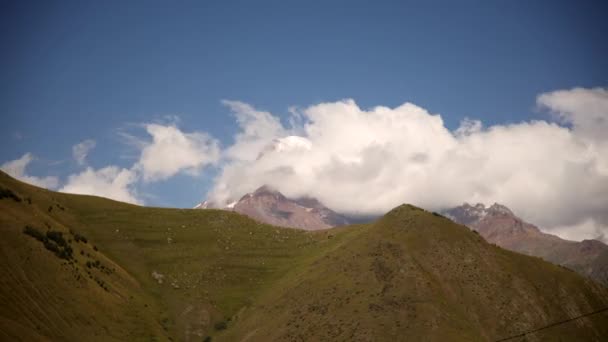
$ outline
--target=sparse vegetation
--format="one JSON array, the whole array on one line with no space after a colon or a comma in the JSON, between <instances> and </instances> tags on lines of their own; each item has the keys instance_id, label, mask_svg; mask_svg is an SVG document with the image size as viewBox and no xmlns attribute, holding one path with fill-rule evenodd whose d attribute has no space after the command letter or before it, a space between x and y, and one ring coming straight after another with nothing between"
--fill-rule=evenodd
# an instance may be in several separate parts
<instances>
[{"instance_id":1,"label":"sparse vegetation","mask_svg":"<svg viewBox=\"0 0 608 342\"><path fill-rule=\"evenodd\" d=\"M32 237L39 241L43 242L46 238L46 235L39 230L31 226L27 225L24 228L23 233Z\"/></svg>"},{"instance_id":2,"label":"sparse vegetation","mask_svg":"<svg viewBox=\"0 0 608 342\"><path fill-rule=\"evenodd\" d=\"M444 218L446 218L446 217L436 212L432 212L432 216L433 215L437 217Z\"/></svg>"},{"instance_id":3,"label":"sparse vegetation","mask_svg":"<svg viewBox=\"0 0 608 342\"><path fill-rule=\"evenodd\" d=\"M21 198L14 193L14 192L9 189L5 188L0 188L0 200L6 198L14 200L16 202L21 202Z\"/></svg>"},{"instance_id":4,"label":"sparse vegetation","mask_svg":"<svg viewBox=\"0 0 608 342\"><path fill-rule=\"evenodd\" d=\"M72 259L73 254L73 250L67 241L63 237L63 233L56 231L47 231L45 235L39 230L31 226L27 225L23 228L23 233L30 236L43 243L44 247L48 250L52 252L57 256L63 259L68 260Z\"/></svg>"},{"instance_id":5,"label":"sparse vegetation","mask_svg":"<svg viewBox=\"0 0 608 342\"><path fill-rule=\"evenodd\" d=\"M67 246L67 242L63 237L63 233L58 231L50 231L50 230L46 232L46 237L50 240L54 241L56 243L60 246L64 247Z\"/></svg>"},{"instance_id":6,"label":"sparse vegetation","mask_svg":"<svg viewBox=\"0 0 608 342\"><path fill-rule=\"evenodd\" d=\"M88 243L88 239L82 235L78 233L72 233L74 237L74 241L79 242Z\"/></svg>"},{"instance_id":7,"label":"sparse vegetation","mask_svg":"<svg viewBox=\"0 0 608 342\"><path fill-rule=\"evenodd\" d=\"M214 326L214 329L218 331L224 330L227 329L227 323L224 321L219 321L221 322L217 322Z\"/></svg>"}]
</instances>

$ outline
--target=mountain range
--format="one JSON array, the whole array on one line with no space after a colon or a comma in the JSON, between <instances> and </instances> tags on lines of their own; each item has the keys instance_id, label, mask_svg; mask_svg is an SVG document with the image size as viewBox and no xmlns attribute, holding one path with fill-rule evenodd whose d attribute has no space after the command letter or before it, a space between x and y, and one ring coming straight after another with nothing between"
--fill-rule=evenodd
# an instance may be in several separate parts
<instances>
[{"instance_id":1,"label":"mountain range","mask_svg":"<svg viewBox=\"0 0 608 342\"><path fill-rule=\"evenodd\" d=\"M604 341L608 336L608 288L572 271L537 258L510 251L491 244L474 231L439 214L406 204L396 207L373 222L312 231L267 225L233 211L141 207L97 197L53 192L22 183L0 172L0 272L0 341L262 341L384 341L407 340L442 341L494 341L514 337L531 341Z\"/></svg>"},{"instance_id":2,"label":"mountain range","mask_svg":"<svg viewBox=\"0 0 608 342\"><path fill-rule=\"evenodd\" d=\"M489 242L509 250L542 258L553 263L567 267L608 286L608 246L597 240L569 241L541 231L538 227L526 222L514 214L508 207L496 203L488 207L480 203L474 206L466 204L442 211L445 216L476 231ZM311 230L326 229L358 222L371 222L377 217L370 217L365 220L358 220L335 212L313 198L291 199L265 185L253 192L245 195L239 200L232 202L226 206L220 207L209 202L204 202L194 207L199 209L212 208L220 208L226 210L232 210L267 224Z\"/></svg>"}]
</instances>

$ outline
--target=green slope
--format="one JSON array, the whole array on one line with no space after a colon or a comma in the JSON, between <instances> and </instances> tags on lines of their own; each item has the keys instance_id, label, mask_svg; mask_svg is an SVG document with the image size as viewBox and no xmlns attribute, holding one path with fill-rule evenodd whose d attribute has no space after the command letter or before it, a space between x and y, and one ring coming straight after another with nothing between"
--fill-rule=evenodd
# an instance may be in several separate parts
<instances>
[{"instance_id":1,"label":"green slope","mask_svg":"<svg viewBox=\"0 0 608 342\"><path fill-rule=\"evenodd\" d=\"M2 231L0 269L4 275L0 281L0 340L83 340L161 340L200 341L210 335L215 340L398 340L418 338L425 340L492 340L606 306L608 302L606 289L571 272L538 259L509 252L488 244L466 228L414 207L401 206L376 223L312 232L268 226L234 213L214 210L188 210L139 207L95 197L61 194L29 186L0 173L0 221ZM579 337L590 340L608 337L608 315L600 314L536 334L542 339ZM49 230L61 232L73 252L71 259L47 249L42 242L22 231L27 224L45 234ZM76 236L86 236L87 242L76 242Z\"/></svg>"},{"instance_id":2,"label":"green slope","mask_svg":"<svg viewBox=\"0 0 608 342\"><path fill-rule=\"evenodd\" d=\"M67 224L72 214L53 193L16 182L2 173L0 177L0 190L6 193L8 188L15 198L0 198L0 227L2 236L0 243L0 340L14 341L57 340L81 340L83 335L93 341L168 339L168 335L158 321L162 312L156 302L128 272L108 258L103 247L97 248L92 240L76 242L70 231L82 231L79 226ZM29 226L44 235L47 231L60 232L73 251L73 258L62 259L44 246L43 242L23 233L24 226Z\"/></svg>"},{"instance_id":3,"label":"green slope","mask_svg":"<svg viewBox=\"0 0 608 342\"><path fill-rule=\"evenodd\" d=\"M408 205L403 205L393 210L346 245L324 256L310 268L305 269L294 279L282 281L282 289L260 300L229 330L222 336L221 340L338 341L417 340L430 341L490 341L497 340L608 306L608 291L600 285L585 279L571 271L535 258L514 253L487 243L474 232L447 219ZM526 336L531 341L601 341L608 337L608 313L603 313Z\"/></svg>"},{"instance_id":4,"label":"green slope","mask_svg":"<svg viewBox=\"0 0 608 342\"><path fill-rule=\"evenodd\" d=\"M359 232L360 228L339 229L328 232L309 232L263 225L236 213L214 210L188 210L139 207L96 197L61 194L29 186L0 173L0 187L10 190L23 200L17 202L9 198L0 199L1 216L0 221L4 238L2 249L4 255L0 262L2 269L15 274L26 272L21 279L4 279L0 291L0 331L15 337L22 331L38 331L41 336L76 340L83 330L102 341L109 330L119 340L149 340L152 335L161 340L172 339L196 342L216 333L215 324L226 322L266 291L272 291L277 279L289 278L294 269L302 268L324 253L340 246ZM88 238L88 244L71 242L76 260L70 265L44 248L43 244L22 232L27 224L46 232L48 225L54 230L61 230L69 237L69 229ZM87 267L85 262L99 260L105 265L119 271L110 275ZM35 312L24 315L20 311L48 299L54 302L36 308ZM53 289L31 299L31 294L52 285ZM103 281L110 291L105 290L98 285L97 279ZM79 281L70 277L77 272L83 276ZM73 321L76 316L82 317L86 322ZM40 317L53 314L40 324ZM88 278L87 270L93 272L93 279ZM68 304L62 302L66 298L74 301ZM17 303L13 307L3 303ZM86 255L79 255L82 248Z\"/></svg>"}]
</instances>

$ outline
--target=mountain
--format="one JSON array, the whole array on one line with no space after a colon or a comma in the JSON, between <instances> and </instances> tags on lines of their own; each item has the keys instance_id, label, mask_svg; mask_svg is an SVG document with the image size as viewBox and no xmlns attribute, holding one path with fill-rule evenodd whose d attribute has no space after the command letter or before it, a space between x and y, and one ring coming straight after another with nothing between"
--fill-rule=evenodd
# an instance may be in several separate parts
<instances>
[{"instance_id":1,"label":"mountain","mask_svg":"<svg viewBox=\"0 0 608 342\"><path fill-rule=\"evenodd\" d=\"M220 340L228 341L245 339L265 341L319 341L323 340L370 341L420 340L429 341L493 341L512 336L605 307L608 302L606 288L573 272L538 259L511 252L490 244L468 229L445 218L409 205L403 205L394 209L375 223L367 225L346 243L332 250L280 282L277 291L269 292L253 305ZM559 326L526 336L529 341L561 340L599 341L608 338L608 315L598 314L589 321Z\"/></svg>"},{"instance_id":2,"label":"mountain","mask_svg":"<svg viewBox=\"0 0 608 342\"><path fill-rule=\"evenodd\" d=\"M351 222L348 218L333 211L314 198L305 198L291 199L286 197L278 191L274 190L267 186L262 186L255 191L245 195L238 201L222 206L206 201L196 206L195 209L209 209L213 208L217 209L232 210L252 218L261 222L273 225L311 230L325 229L349 224Z\"/></svg>"},{"instance_id":3,"label":"mountain","mask_svg":"<svg viewBox=\"0 0 608 342\"><path fill-rule=\"evenodd\" d=\"M487 208L482 204L472 205L466 204L447 210L443 213L448 217L475 230L489 242L510 250L529 255L536 256L557 264L565 266L608 285L608 246L597 240L584 240L580 242L565 240L553 235L542 232L540 229L516 216L509 208L499 204L495 204Z\"/></svg>"},{"instance_id":4,"label":"mountain","mask_svg":"<svg viewBox=\"0 0 608 342\"><path fill-rule=\"evenodd\" d=\"M0 268L0 340L81 341L84 335L88 341L298 341L313 340L386 341L400 340L451 341L495 341L607 308L608 292L606 288L571 271L536 258L508 251L488 243L474 232L443 217L409 205L401 205L373 223L317 231L283 228L260 223L236 212L221 210L195 210L140 207L97 197L56 193L24 184L0 172L0 226L2 230ZM598 313L525 335L530 341L559 340L603 341L608 337L608 314Z\"/></svg>"}]
</instances>

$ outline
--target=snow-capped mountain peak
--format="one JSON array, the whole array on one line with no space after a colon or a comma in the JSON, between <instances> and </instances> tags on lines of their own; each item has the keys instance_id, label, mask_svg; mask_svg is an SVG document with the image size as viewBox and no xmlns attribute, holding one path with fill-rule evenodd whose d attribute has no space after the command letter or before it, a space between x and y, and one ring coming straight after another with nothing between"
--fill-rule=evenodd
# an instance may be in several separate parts
<instances>
[{"instance_id":1,"label":"snow-capped mountain peak","mask_svg":"<svg viewBox=\"0 0 608 342\"><path fill-rule=\"evenodd\" d=\"M286 137L274 139L273 141L260 152L257 158L258 160L262 158L266 155L272 153L278 152L280 153L284 152L299 151L309 151L312 147L312 143L307 139L303 137L297 136L286 136Z\"/></svg>"},{"instance_id":2,"label":"snow-capped mountain peak","mask_svg":"<svg viewBox=\"0 0 608 342\"><path fill-rule=\"evenodd\" d=\"M514 215L512 211L507 207L498 203L495 203L487 209L487 212L490 212L498 214L510 215Z\"/></svg>"},{"instance_id":3,"label":"snow-capped mountain peak","mask_svg":"<svg viewBox=\"0 0 608 342\"><path fill-rule=\"evenodd\" d=\"M507 207L499 203L495 203L488 207L481 203L473 205L466 203L461 206L453 209L446 212L446 215L455 221L462 222L467 225L482 220L488 215L495 216L514 216L513 212Z\"/></svg>"}]
</instances>

